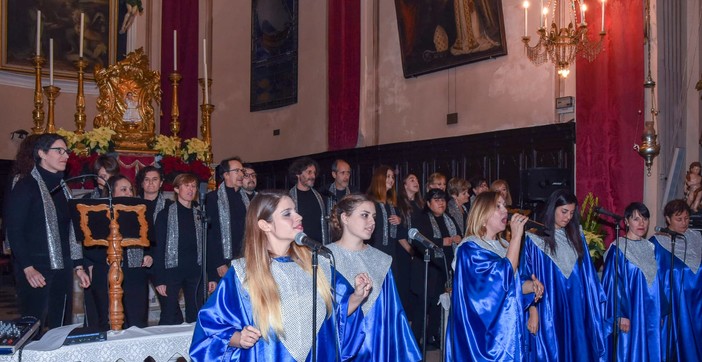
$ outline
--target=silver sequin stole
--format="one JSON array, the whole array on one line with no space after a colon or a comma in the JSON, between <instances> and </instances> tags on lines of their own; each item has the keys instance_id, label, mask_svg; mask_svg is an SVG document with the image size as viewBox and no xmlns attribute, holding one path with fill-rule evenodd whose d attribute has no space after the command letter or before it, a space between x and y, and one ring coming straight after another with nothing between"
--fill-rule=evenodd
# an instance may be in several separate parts
<instances>
[{"instance_id":1,"label":"silver sequin stole","mask_svg":"<svg viewBox=\"0 0 702 362\"><path fill-rule=\"evenodd\" d=\"M463 239L460 244L456 248L456 253L461 246L468 242L473 242L477 245L484 249L488 250L496 254L502 258L506 258L507 248L503 245L508 243L504 240L485 240L475 235L471 235ZM456 258L453 259L451 266L454 271L455 271Z\"/></svg>"},{"instance_id":2,"label":"silver sequin stole","mask_svg":"<svg viewBox=\"0 0 702 362\"><path fill-rule=\"evenodd\" d=\"M658 267L655 257L655 247L653 243L648 240L633 240L621 237L619 239L619 252L631 263L641 270L649 287L653 285L658 268ZM612 243L604 255L605 260L615 244L616 243Z\"/></svg>"},{"instance_id":3,"label":"silver sequin stole","mask_svg":"<svg viewBox=\"0 0 702 362\"><path fill-rule=\"evenodd\" d=\"M456 227L452 220L444 213L442 216L443 221L449 233L449 236L454 236L458 234ZM429 219L432 226L433 238L442 238L441 232L438 224L433 214L429 214Z\"/></svg>"},{"instance_id":4,"label":"silver sequin stole","mask_svg":"<svg viewBox=\"0 0 702 362\"><path fill-rule=\"evenodd\" d=\"M327 202L327 215L331 215L332 210L334 206L339 200L337 200L331 197L328 197ZM334 183L332 182L329 186L328 190L330 194L330 195L334 195L336 198L336 188ZM345 196L349 195L351 190L347 187L345 190Z\"/></svg>"},{"instance_id":5,"label":"silver sequin stole","mask_svg":"<svg viewBox=\"0 0 702 362\"><path fill-rule=\"evenodd\" d=\"M325 245L329 243L327 234L327 230L325 212L325 207L324 202L321 196L315 189L311 188L311 190L315 196L319 204L320 209L322 212L321 221L320 219L321 226L322 236L322 240L321 242ZM289 194L293 201L297 210L299 211L297 191L297 186L294 186L289 190Z\"/></svg>"},{"instance_id":6,"label":"silver sequin stole","mask_svg":"<svg viewBox=\"0 0 702 362\"><path fill-rule=\"evenodd\" d=\"M397 232L397 225L390 224L388 218L389 220L388 212L385 206L389 206L388 207L390 211L390 215L395 216L396 214L395 209L392 205L383 203L381 202L377 202L382 214L383 222L383 238L382 245L387 246L389 242L389 238L396 238Z\"/></svg>"},{"instance_id":7,"label":"silver sequin stole","mask_svg":"<svg viewBox=\"0 0 702 362\"><path fill-rule=\"evenodd\" d=\"M565 277L569 278L573 270L578 259L577 253L570 243L563 229L556 229L555 234L556 248L555 253L552 253L546 244L544 239L534 234L527 232L527 235L539 249L551 259ZM581 242L578 240L574 242Z\"/></svg>"},{"instance_id":8,"label":"silver sequin stole","mask_svg":"<svg viewBox=\"0 0 702 362\"><path fill-rule=\"evenodd\" d=\"M34 167L31 172L32 177L35 179L38 185L42 200L46 225L47 242L51 269L55 270L64 268L62 249L55 205L48 189L44 181L36 167Z\"/></svg>"},{"instance_id":9,"label":"silver sequin stole","mask_svg":"<svg viewBox=\"0 0 702 362\"><path fill-rule=\"evenodd\" d=\"M246 211L247 210L248 210L250 204L250 200L247 193L246 192L243 188L243 187L239 189L239 193L243 203L244 203ZM257 191L254 191L254 197Z\"/></svg>"},{"instance_id":10,"label":"silver sequin stole","mask_svg":"<svg viewBox=\"0 0 702 362\"><path fill-rule=\"evenodd\" d=\"M392 257L370 246L360 251L353 251L345 249L337 243L332 243L328 247L334 255L336 263L336 269L349 283L354 288L355 278L358 274L365 272L368 273L373 283L373 287L370 294L361 306L363 311L364 315L368 315L374 304L380 294L385 279L392 262Z\"/></svg>"},{"instance_id":11,"label":"silver sequin stole","mask_svg":"<svg viewBox=\"0 0 702 362\"><path fill-rule=\"evenodd\" d=\"M165 262L166 269L178 267L179 228L178 217L178 200L169 206L168 214L167 235ZM198 217L196 208L192 208L192 209L196 231L197 254L198 265L202 265L202 226Z\"/></svg>"},{"instance_id":12,"label":"silver sequin stole","mask_svg":"<svg viewBox=\"0 0 702 362\"><path fill-rule=\"evenodd\" d=\"M675 246L675 256L686 264L695 275L698 272L702 258L702 235L697 231L689 229L684 234L685 238L677 238ZM656 238L663 248L664 248L670 252L672 248L671 240L668 236L662 235L656 235Z\"/></svg>"},{"instance_id":13,"label":"silver sequin stole","mask_svg":"<svg viewBox=\"0 0 702 362\"><path fill-rule=\"evenodd\" d=\"M312 277L293 261L281 262L274 259L271 262L271 272L277 285L281 301L281 310L284 335L274 337L279 339L293 358L297 361L305 361L311 350L312 346L311 330L312 322L311 312L312 308ZM325 302L318 292L317 299L316 325L318 333L327 316ZM235 269L239 281L247 292L249 288L246 283L245 260L242 258L232 261L232 265ZM330 281L331 273L329 261L323 257L319 257L319 269ZM263 340L258 343L265 343Z\"/></svg>"},{"instance_id":14,"label":"silver sequin stole","mask_svg":"<svg viewBox=\"0 0 702 362\"><path fill-rule=\"evenodd\" d=\"M71 258L71 260L78 260L83 258L83 250L81 244L77 241L73 222L71 221L69 228L69 243ZM72 193L65 182L62 182L61 185L62 190L67 200L73 199Z\"/></svg>"},{"instance_id":15,"label":"silver sequin stole","mask_svg":"<svg viewBox=\"0 0 702 362\"><path fill-rule=\"evenodd\" d=\"M464 224L466 220L461 206L458 206L454 199L450 199L448 203L448 211L449 215L453 218L457 225L461 230L465 230Z\"/></svg>"},{"instance_id":16,"label":"silver sequin stole","mask_svg":"<svg viewBox=\"0 0 702 362\"><path fill-rule=\"evenodd\" d=\"M217 203L219 215L223 255L225 259L232 259L232 232L230 222L231 223L229 202L227 196L225 183L223 181L218 188L217 193Z\"/></svg>"}]
</instances>

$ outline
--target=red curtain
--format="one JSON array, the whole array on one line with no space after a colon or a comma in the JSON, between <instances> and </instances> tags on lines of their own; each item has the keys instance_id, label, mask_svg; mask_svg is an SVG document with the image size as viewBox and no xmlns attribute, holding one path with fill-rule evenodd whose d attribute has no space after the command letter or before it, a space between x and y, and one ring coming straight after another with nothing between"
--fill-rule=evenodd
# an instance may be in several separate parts
<instances>
[{"instance_id":1,"label":"red curtain","mask_svg":"<svg viewBox=\"0 0 702 362\"><path fill-rule=\"evenodd\" d=\"M346 149L355 147L358 139L360 92L360 48L361 44L360 33L360 1L350 1L328 0L328 7L328 150L335 150Z\"/></svg>"},{"instance_id":2,"label":"red curtain","mask_svg":"<svg viewBox=\"0 0 702 362\"><path fill-rule=\"evenodd\" d=\"M576 102L576 143L576 183L578 198L582 201L589 191L599 198L600 206L619 214L630 202L643 200L643 159L632 149L633 143L639 143L643 127L644 87L643 5L639 0L607 0L606 5L606 34L603 52L591 63L584 59L579 59L577 63ZM594 40L601 26L599 15L590 20L590 39ZM600 15L601 1L589 2L591 14ZM614 231L607 230L610 241ZM652 211L656 205L648 205Z\"/></svg>"},{"instance_id":3,"label":"red curtain","mask_svg":"<svg viewBox=\"0 0 702 362\"><path fill-rule=\"evenodd\" d=\"M160 124L160 134L170 135L171 109L173 102L172 84L168 77L173 71L174 62L173 55L173 29L177 30L178 71L182 77L178 90L180 131L179 136L183 139L198 137L199 114L198 93L199 89L198 78L199 63L198 56L201 52L199 45L202 41L198 39L198 17L199 9L198 0L179 0L177 1L164 1L162 7L161 71L162 103L162 116Z\"/></svg>"}]
</instances>

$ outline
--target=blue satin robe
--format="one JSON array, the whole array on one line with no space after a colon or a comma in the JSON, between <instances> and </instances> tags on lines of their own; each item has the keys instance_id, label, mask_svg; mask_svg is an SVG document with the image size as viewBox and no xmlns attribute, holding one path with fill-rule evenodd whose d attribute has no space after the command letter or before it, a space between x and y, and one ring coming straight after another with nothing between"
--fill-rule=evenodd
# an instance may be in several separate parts
<instances>
[{"instance_id":1,"label":"blue satin robe","mask_svg":"<svg viewBox=\"0 0 702 362\"><path fill-rule=\"evenodd\" d=\"M353 340L343 346L342 361L417 361L421 360L422 356L414 337L399 297L391 270L388 271L382 285L382 289L369 313L363 316L363 320L360 329L360 334L364 337ZM347 289L351 294L354 290L344 277L339 275L340 282L345 284Z\"/></svg>"},{"instance_id":2,"label":"blue satin robe","mask_svg":"<svg viewBox=\"0 0 702 362\"><path fill-rule=\"evenodd\" d=\"M510 261L470 241L466 241L458 247L455 257L455 268L451 306L447 329L445 352L445 361L521 361L524 355L522 334L524 329L521 284L518 274L514 271Z\"/></svg>"},{"instance_id":3,"label":"blue satin robe","mask_svg":"<svg viewBox=\"0 0 702 362\"><path fill-rule=\"evenodd\" d=\"M234 268L230 267L207 302L198 313L198 318L190 348L191 361L295 361L291 355L280 340L276 336L274 332L270 331L268 343L262 337L250 349L236 348L228 345L233 334L249 325L254 325L253 311L248 293L239 281ZM336 275L337 302L334 309L334 316L325 319L317 335L317 361L336 361L336 349L341 348L338 343L347 344L356 343L354 338L359 338L357 333L360 326L360 307L351 316L347 317L348 297L354 292L346 290L349 285L337 281L343 277L332 270ZM288 257L282 257L275 260L286 262L294 262ZM311 313L311 303L300 307ZM311 361L311 350L306 360ZM327 308L323 303L317 308Z\"/></svg>"},{"instance_id":4,"label":"blue satin robe","mask_svg":"<svg viewBox=\"0 0 702 362\"><path fill-rule=\"evenodd\" d=\"M641 269L625 258L623 254L612 243L605 259L603 277L603 286L607 299L605 307L605 329L608 333L607 344L607 360L612 360L613 338L611 331L613 327L615 301L619 300L617 316L630 319L630 331L626 333L619 330L617 345L617 361L661 361L661 299L663 295L662 285L659 271L650 287ZM614 291L614 275L618 276L617 287L619 294ZM615 273L615 254L618 262L619 273ZM645 240L629 242L649 242Z\"/></svg>"},{"instance_id":5,"label":"blue satin robe","mask_svg":"<svg viewBox=\"0 0 702 362\"><path fill-rule=\"evenodd\" d=\"M672 339L678 342L674 344L678 361L702 361L702 268L699 268L696 274L684 263L676 257L674 261L673 283L672 288L674 295L674 310L677 316L672 325ZM656 257L659 267L659 271L666 295L666 300L670 301L670 291L671 253L659 244L654 235L650 240L654 243ZM667 336L667 325L670 320L670 308L664 316L664 323L661 329L661 348L664 361L668 347ZM678 238L675 249L684 247L684 243Z\"/></svg>"},{"instance_id":6,"label":"blue satin robe","mask_svg":"<svg viewBox=\"0 0 702 362\"><path fill-rule=\"evenodd\" d=\"M539 315L539 328L535 336L524 329L527 343L526 361L603 361L605 357L604 335L602 314L605 301L605 295L593 265L583 235L581 240L585 252L581 261L577 261L570 276L566 278L550 257L539 249L532 240L532 235L527 232L519 267L522 280L528 280L532 274L543 283L545 290L541 300L536 304Z\"/></svg>"}]
</instances>

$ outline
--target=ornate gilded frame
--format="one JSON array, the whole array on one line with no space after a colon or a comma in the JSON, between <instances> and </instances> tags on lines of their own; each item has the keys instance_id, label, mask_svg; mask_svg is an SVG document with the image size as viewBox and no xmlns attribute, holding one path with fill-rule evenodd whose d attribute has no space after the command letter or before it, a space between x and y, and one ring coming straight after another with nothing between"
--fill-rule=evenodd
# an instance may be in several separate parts
<instances>
[{"instance_id":1,"label":"ornate gilded frame","mask_svg":"<svg viewBox=\"0 0 702 362\"><path fill-rule=\"evenodd\" d=\"M93 122L94 127L107 127L114 130L117 134L113 137L116 151L128 152L155 153L150 149L149 144L155 137L155 127L153 102L161 103L160 72L150 70L148 57L144 54L143 47L127 55L125 59L107 68L96 67L95 74L95 80L100 94L97 100L97 109L98 113Z\"/></svg>"}]
</instances>

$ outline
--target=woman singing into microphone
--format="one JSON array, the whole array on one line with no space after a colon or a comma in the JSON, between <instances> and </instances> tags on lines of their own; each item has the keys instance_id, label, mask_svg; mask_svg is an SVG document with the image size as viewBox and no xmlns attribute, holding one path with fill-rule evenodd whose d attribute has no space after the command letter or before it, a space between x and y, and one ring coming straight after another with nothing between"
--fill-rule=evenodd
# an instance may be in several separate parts
<instances>
[{"instance_id":1,"label":"woman singing into microphone","mask_svg":"<svg viewBox=\"0 0 702 362\"><path fill-rule=\"evenodd\" d=\"M549 197L543 219L545 228L543 237L527 232L520 267L520 272L524 280L533 275L545 285L544 298L533 308L529 308L527 325L529 332L527 361L602 361L605 357L602 312L605 296L592 262L580 226L577 208L577 197L566 190L557 190ZM535 327L533 320L536 316L539 321Z\"/></svg>"},{"instance_id":2,"label":"woman singing into microphone","mask_svg":"<svg viewBox=\"0 0 702 362\"><path fill-rule=\"evenodd\" d=\"M345 346L360 343L354 338L364 338L357 330L361 319L355 309L368 297L372 283L366 273L356 274L354 291L347 291L348 283L337 275L335 288L337 299L334 308L330 281L334 272L327 258L320 257L317 285L316 345L312 346L312 282L311 251L294 243L295 235L302 231L301 216L296 212L294 202L286 193L277 191L261 191L251 202L246 214L243 258L235 259L213 294L199 313L190 349L190 357L195 361L308 361L314 347L319 361L336 361L339 343Z\"/></svg>"}]
</instances>

